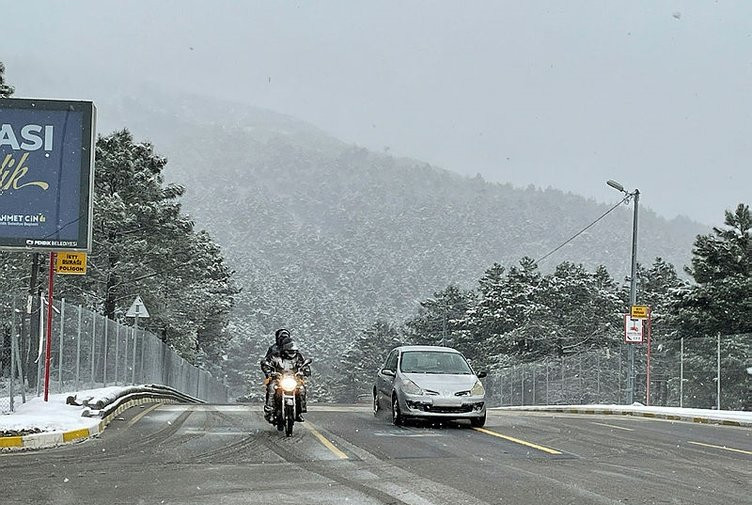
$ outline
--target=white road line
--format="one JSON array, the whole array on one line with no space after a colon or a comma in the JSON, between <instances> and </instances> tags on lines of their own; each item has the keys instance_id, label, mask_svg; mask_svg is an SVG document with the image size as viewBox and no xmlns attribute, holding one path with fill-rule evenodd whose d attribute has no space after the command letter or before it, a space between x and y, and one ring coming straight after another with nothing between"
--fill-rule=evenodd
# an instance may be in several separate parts
<instances>
[{"instance_id":1,"label":"white road line","mask_svg":"<svg viewBox=\"0 0 752 505\"><path fill-rule=\"evenodd\" d=\"M721 446L691 441L686 442L689 444L705 447L719 449L748 455L752 455L752 451L739 449L725 446Z\"/></svg>"},{"instance_id":2,"label":"white road line","mask_svg":"<svg viewBox=\"0 0 752 505\"><path fill-rule=\"evenodd\" d=\"M627 431L634 431L634 429L624 427L615 425L607 424L608 423L590 422L593 424L611 428Z\"/></svg>"}]
</instances>

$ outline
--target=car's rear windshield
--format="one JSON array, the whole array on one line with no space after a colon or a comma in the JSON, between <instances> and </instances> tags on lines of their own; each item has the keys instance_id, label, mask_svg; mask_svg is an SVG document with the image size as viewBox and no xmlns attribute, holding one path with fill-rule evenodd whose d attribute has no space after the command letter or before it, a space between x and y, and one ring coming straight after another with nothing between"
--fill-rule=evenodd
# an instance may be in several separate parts
<instances>
[{"instance_id":1,"label":"car's rear windshield","mask_svg":"<svg viewBox=\"0 0 752 505\"><path fill-rule=\"evenodd\" d=\"M402 354L400 369L404 373L446 374L472 374L472 371L462 355L453 352L431 351L407 351Z\"/></svg>"}]
</instances>

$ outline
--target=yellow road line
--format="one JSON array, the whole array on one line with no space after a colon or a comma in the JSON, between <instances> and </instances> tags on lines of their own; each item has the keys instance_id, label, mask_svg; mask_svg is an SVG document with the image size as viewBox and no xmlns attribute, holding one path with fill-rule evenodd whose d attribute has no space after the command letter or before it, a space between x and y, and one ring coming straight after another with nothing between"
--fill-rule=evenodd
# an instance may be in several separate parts
<instances>
[{"instance_id":1,"label":"yellow road line","mask_svg":"<svg viewBox=\"0 0 752 505\"><path fill-rule=\"evenodd\" d=\"M303 425L328 449L339 459L349 459L345 453L339 449L313 426L310 421L306 421Z\"/></svg>"},{"instance_id":2,"label":"yellow road line","mask_svg":"<svg viewBox=\"0 0 752 505\"><path fill-rule=\"evenodd\" d=\"M744 454L748 455L752 455L752 451L745 450L715 445L691 441L686 442L689 444L706 447L730 451Z\"/></svg>"},{"instance_id":3,"label":"yellow road line","mask_svg":"<svg viewBox=\"0 0 752 505\"><path fill-rule=\"evenodd\" d=\"M146 409L135 416L127 423L127 427L129 428L139 421L141 419L146 415L160 406L161 404L157 403L157 404L151 406L147 408Z\"/></svg>"},{"instance_id":4,"label":"yellow road line","mask_svg":"<svg viewBox=\"0 0 752 505\"><path fill-rule=\"evenodd\" d=\"M634 431L634 429L619 426L607 424L606 423L592 422L592 424L598 425L611 428L618 429L626 431Z\"/></svg>"},{"instance_id":5,"label":"yellow road line","mask_svg":"<svg viewBox=\"0 0 752 505\"><path fill-rule=\"evenodd\" d=\"M538 450L549 454L558 455L563 454L560 451L542 446L529 442L505 435L489 430L482 428L472 428L476 431L489 435L496 437Z\"/></svg>"}]
</instances>

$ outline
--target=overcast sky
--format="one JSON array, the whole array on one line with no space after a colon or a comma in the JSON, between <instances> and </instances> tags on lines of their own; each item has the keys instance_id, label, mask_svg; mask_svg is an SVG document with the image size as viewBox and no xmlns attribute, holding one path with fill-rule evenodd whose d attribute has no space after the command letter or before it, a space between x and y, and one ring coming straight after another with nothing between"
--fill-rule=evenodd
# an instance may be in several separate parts
<instances>
[{"instance_id":1,"label":"overcast sky","mask_svg":"<svg viewBox=\"0 0 752 505\"><path fill-rule=\"evenodd\" d=\"M708 224L718 224L724 209L752 200L752 2L625 1L370 1L187 1L72 2L0 0L3 20L0 60L7 62L7 76L22 95L57 96L54 81L41 82L38 75L55 75L80 85L82 99L98 80L117 78L122 84L149 82L171 89L216 96L278 111L304 119L349 142L425 160L458 172L523 186L557 187L610 203L619 196L604 184L609 177L642 190L644 203L669 218L682 214Z\"/></svg>"}]
</instances>

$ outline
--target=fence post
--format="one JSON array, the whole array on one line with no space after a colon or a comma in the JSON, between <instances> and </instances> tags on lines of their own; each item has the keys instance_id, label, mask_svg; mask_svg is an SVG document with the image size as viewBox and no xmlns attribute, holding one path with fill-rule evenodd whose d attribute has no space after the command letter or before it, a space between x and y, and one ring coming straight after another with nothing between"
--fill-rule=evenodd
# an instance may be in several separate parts
<instances>
[{"instance_id":1,"label":"fence post","mask_svg":"<svg viewBox=\"0 0 752 505\"><path fill-rule=\"evenodd\" d=\"M584 389L584 382L582 362L583 358L581 352L579 355L579 379L580 399L579 403L584 405L584 398L585 394Z\"/></svg>"},{"instance_id":2,"label":"fence post","mask_svg":"<svg viewBox=\"0 0 752 505\"><path fill-rule=\"evenodd\" d=\"M564 357L562 354L561 359L561 371L560 375L561 377L560 382L560 386L561 398L562 404L566 404L565 397L566 399L565 392L565 382Z\"/></svg>"},{"instance_id":3,"label":"fence post","mask_svg":"<svg viewBox=\"0 0 752 505\"><path fill-rule=\"evenodd\" d=\"M499 397L500 406L504 406L504 401L503 397L504 393L503 389L504 379L503 380L504 374L500 372L499 377L499 383L500 399Z\"/></svg>"},{"instance_id":4,"label":"fence post","mask_svg":"<svg viewBox=\"0 0 752 505\"><path fill-rule=\"evenodd\" d=\"M622 398L622 367L623 367L622 348L623 346L619 346L619 369L617 382L618 398L618 404L621 404Z\"/></svg>"},{"instance_id":5,"label":"fence post","mask_svg":"<svg viewBox=\"0 0 752 505\"><path fill-rule=\"evenodd\" d=\"M16 355L15 351L16 347L16 298L13 296L12 303L12 315L11 319L12 323L10 338L10 353L11 357L10 362L10 372L9 395L9 408L12 413L14 410L14 398L15 394L14 387L14 378L16 361Z\"/></svg>"},{"instance_id":6,"label":"fence post","mask_svg":"<svg viewBox=\"0 0 752 505\"><path fill-rule=\"evenodd\" d=\"M120 324L117 322L115 322L116 326L115 345L115 359L114 380L114 384L117 385L119 376L119 350L120 328Z\"/></svg>"},{"instance_id":7,"label":"fence post","mask_svg":"<svg viewBox=\"0 0 752 505\"><path fill-rule=\"evenodd\" d=\"M127 384L128 374L129 339L130 330L128 326L125 326L124 350L124 368L123 385Z\"/></svg>"},{"instance_id":8,"label":"fence post","mask_svg":"<svg viewBox=\"0 0 752 505\"><path fill-rule=\"evenodd\" d=\"M59 393L63 392L63 354L64 340L65 318L65 307L66 305L65 298L62 298L61 301L60 322L59 345L58 367L59 369L58 379L59 389Z\"/></svg>"},{"instance_id":9,"label":"fence post","mask_svg":"<svg viewBox=\"0 0 752 505\"><path fill-rule=\"evenodd\" d=\"M107 365L108 343L109 317L108 319L105 314L103 317L104 321L104 336L103 359L103 387L107 387Z\"/></svg>"},{"instance_id":10,"label":"fence post","mask_svg":"<svg viewBox=\"0 0 752 505\"><path fill-rule=\"evenodd\" d=\"M24 308L22 305L21 312L21 332L17 335L15 353L16 366L20 383L20 387L22 403L26 404L26 381L23 368L23 361L21 355L21 348L23 345L23 336L25 316L24 313ZM15 307L14 309L14 315L15 313Z\"/></svg>"},{"instance_id":11,"label":"fence post","mask_svg":"<svg viewBox=\"0 0 752 505\"><path fill-rule=\"evenodd\" d=\"M140 363L140 372L141 382L147 382L145 381L144 372L144 360L145 352L146 334L144 330L141 330L142 338L141 354Z\"/></svg>"},{"instance_id":12,"label":"fence post","mask_svg":"<svg viewBox=\"0 0 752 505\"><path fill-rule=\"evenodd\" d=\"M93 390L95 385L94 378L94 371L95 373L94 364L95 360L94 355L97 349L97 313L92 311L91 316L91 356L88 357L91 361L91 386Z\"/></svg>"},{"instance_id":13,"label":"fence post","mask_svg":"<svg viewBox=\"0 0 752 505\"><path fill-rule=\"evenodd\" d=\"M597 403L601 403L602 402L601 395L601 391L600 368L600 351L596 351L596 364L597 386Z\"/></svg>"},{"instance_id":14,"label":"fence post","mask_svg":"<svg viewBox=\"0 0 752 505\"><path fill-rule=\"evenodd\" d=\"M525 400L524 396L525 392L525 364L521 365L521 401L520 405L523 406L525 405Z\"/></svg>"},{"instance_id":15,"label":"fence post","mask_svg":"<svg viewBox=\"0 0 752 505\"><path fill-rule=\"evenodd\" d=\"M137 346L137 340L138 334L135 328L131 328L131 333L133 337L132 364L131 385L135 385L136 364ZM136 320L137 322L137 317ZM143 346L143 341L142 344Z\"/></svg>"},{"instance_id":16,"label":"fence post","mask_svg":"<svg viewBox=\"0 0 752 505\"><path fill-rule=\"evenodd\" d=\"M716 410L721 410L721 353L720 349L721 335L718 331L717 338L717 392L717 399Z\"/></svg>"},{"instance_id":17,"label":"fence post","mask_svg":"<svg viewBox=\"0 0 752 505\"><path fill-rule=\"evenodd\" d=\"M514 364L511 368L510 373L510 406L515 404L514 403Z\"/></svg>"},{"instance_id":18,"label":"fence post","mask_svg":"<svg viewBox=\"0 0 752 505\"><path fill-rule=\"evenodd\" d=\"M680 408L683 407L683 395L684 373L684 337L680 337L680 386L679 395L680 393L679 404Z\"/></svg>"},{"instance_id":19,"label":"fence post","mask_svg":"<svg viewBox=\"0 0 752 505\"><path fill-rule=\"evenodd\" d=\"M535 363L533 363L532 366L533 373L532 388L532 405L537 405L536 398L536 368L537 368Z\"/></svg>"},{"instance_id":20,"label":"fence post","mask_svg":"<svg viewBox=\"0 0 752 505\"><path fill-rule=\"evenodd\" d=\"M546 405L549 405L549 364L547 360L545 361L546 371L546 390L545 388L546 394Z\"/></svg>"},{"instance_id":21,"label":"fence post","mask_svg":"<svg viewBox=\"0 0 752 505\"><path fill-rule=\"evenodd\" d=\"M81 343L81 337L82 315L82 309L81 305L78 305L78 313L77 336L76 363L75 382L75 388L77 391L79 387L80 375L80 365Z\"/></svg>"}]
</instances>

